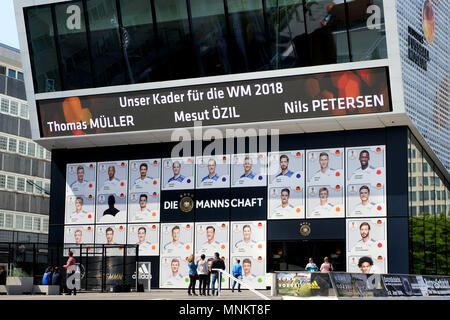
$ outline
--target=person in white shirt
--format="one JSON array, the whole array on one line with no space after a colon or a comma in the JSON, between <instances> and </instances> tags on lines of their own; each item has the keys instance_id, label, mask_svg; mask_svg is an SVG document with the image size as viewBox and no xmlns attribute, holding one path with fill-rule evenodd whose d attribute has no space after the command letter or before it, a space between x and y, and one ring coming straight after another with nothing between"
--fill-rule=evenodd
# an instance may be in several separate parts
<instances>
[{"instance_id":1,"label":"person in white shirt","mask_svg":"<svg viewBox=\"0 0 450 320\"><path fill-rule=\"evenodd\" d=\"M148 198L146 194L141 194L139 198L139 202L140 210L138 210L135 216L135 220L143 220L147 218L151 217L151 209L150 211L147 207L147 202Z\"/></svg>"},{"instance_id":2,"label":"person in white shirt","mask_svg":"<svg viewBox=\"0 0 450 320\"><path fill-rule=\"evenodd\" d=\"M77 229L74 233L75 244L77 245L81 245L82 243L82 231L81 229Z\"/></svg>"},{"instance_id":3,"label":"person in white shirt","mask_svg":"<svg viewBox=\"0 0 450 320\"><path fill-rule=\"evenodd\" d=\"M202 252L206 253L210 253L210 254L220 249L220 244L219 242L215 240L215 228L212 226L208 226L206 229L206 233L207 241L202 245L201 250Z\"/></svg>"},{"instance_id":4,"label":"person in white shirt","mask_svg":"<svg viewBox=\"0 0 450 320\"><path fill-rule=\"evenodd\" d=\"M252 263L251 259L247 258L246 257L243 261L242 265L243 273L242 277L244 282L250 282L256 278L256 275L252 273L251 266L252 268Z\"/></svg>"},{"instance_id":5,"label":"person in white shirt","mask_svg":"<svg viewBox=\"0 0 450 320\"><path fill-rule=\"evenodd\" d=\"M370 195L370 191L369 187L364 185L359 190L360 195L361 203L357 205L353 211L353 214L357 215L366 216L376 214L377 206L377 204L369 200Z\"/></svg>"},{"instance_id":6,"label":"person in white shirt","mask_svg":"<svg viewBox=\"0 0 450 320\"><path fill-rule=\"evenodd\" d=\"M329 156L326 152L322 152L319 156L319 162L320 170L319 170L313 175L312 180L312 181L316 183L320 183L324 184L324 182L327 182L330 178L334 178L336 174L336 170L332 168L329 167Z\"/></svg>"},{"instance_id":7,"label":"person in white shirt","mask_svg":"<svg viewBox=\"0 0 450 320\"><path fill-rule=\"evenodd\" d=\"M114 239L113 241L114 235L114 229L112 227L108 227L106 230L105 234L106 238L106 244L115 244Z\"/></svg>"},{"instance_id":8,"label":"person in white shirt","mask_svg":"<svg viewBox=\"0 0 450 320\"><path fill-rule=\"evenodd\" d=\"M85 173L84 168L81 164L77 168L77 180L70 185L71 190L76 194L83 194L88 184L88 183L84 178Z\"/></svg>"},{"instance_id":9,"label":"person in white shirt","mask_svg":"<svg viewBox=\"0 0 450 320\"><path fill-rule=\"evenodd\" d=\"M362 150L359 155L360 167L355 170L352 175L350 179L351 180L366 180L368 179L373 180L377 169L369 164L370 158L370 154L368 150Z\"/></svg>"},{"instance_id":10,"label":"person in white shirt","mask_svg":"<svg viewBox=\"0 0 450 320\"><path fill-rule=\"evenodd\" d=\"M180 227L178 226L174 226L172 229L172 241L168 243L164 246L164 250L168 253L170 254L174 252L172 251L178 250L183 248L184 244L184 243L180 241Z\"/></svg>"},{"instance_id":11,"label":"person in white shirt","mask_svg":"<svg viewBox=\"0 0 450 320\"><path fill-rule=\"evenodd\" d=\"M370 235L370 224L366 222L362 222L360 226L360 234L361 238L355 245L352 250L359 251L368 251L372 246L372 245L376 243L376 240L372 239Z\"/></svg>"},{"instance_id":12,"label":"person in white shirt","mask_svg":"<svg viewBox=\"0 0 450 320\"><path fill-rule=\"evenodd\" d=\"M151 247L151 243L150 242L146 240L146 228L144 227L139 227L138 230L138 239L139 251L140 255L142 253L147 253Z\"/></svg>"},{"instance_id":13,"label":"person in white shirt","mask_svg":"<svg viewBox=\"0 0 450 320\"><path fill-rule=\"evenodd\" d=\"M285 213L291 213L294 208L295 207L290 204L289 205L290 191L288 188L285 188L281 190L281 204L274 209L274 214L277 215L282 215Z\"/></svg>"},{"instance_id":14,"label":"person in white shirt","mask_svg":"<svg viewBox=\"0 0 450 320\"><path fill-rule=\"evenodd\" d=\"M178 258L173 258L171 261L171 270L169 278L167 281L178 281L182 279L183 279L183 277L179 272L180 262Z\"/></svg>"},{"instance_id":15,"label":"person in white shirt","mask_svg":"<svg viewBox=\"0 0 450 320\"><path fill-rule=\"evenodd\" d=\"M153 178L147 176L148 168L148 167L147 163L142 163L140 166L139 171L140 169L140 177L135 180L134 185L134 186L138 188L142 188L146 185L150 184L153 182Z\"/></svg>"},{"instance_id":16,"label":"person in white shirt","mask_svg":"<svg viewBox=\"0 0 450 320\"><path fill-rule=\"evenodd\" d=\"M323 187L319 189L319 196L320 204L313 209L311 213L312 215L317 216L327 215L331 213L334 206L330 203L328 201L329 192L327 188Z\"/></svg>"},{"instance_id":17,"label":"person in white shirt","mask_svg":"<svg viewBox=\"0 0 450 320\"><path fill-rule=\"evenodd\" d=\"M237 242L236 241L235 248L238 249L243 249L241 250L249 249L253 248L255 246L256 242L251 238L252 234L251 226L247 224L243 226L243 239Z\"/></svg>"},{"instance_id":18,"label":"person in white shirt","mask_svg":"<svg viewBox=\"0 0 450 320\"><path fill-rule=\"evenodd\" d=\"M115 166L109 166L108 169L108 178L104 183L103 187L105 191L110 191L112 190L119 185L120 181L115 176Z\"/></svg>"},{"instance_id":19,"label":"person in white shirt","mask_svg":"<svg viewBox=\"0 0 450 320\"><path fill-rule=\"evenodd\" d=\"M70 222L74 223L78 223L82 222L81 220L88 218L88 211L87 213L84 209L83 211L83 205L84 201L82 197L76 197L75 202L75 211L72 212L70 218Z\"/></svg>"}]
</instances>

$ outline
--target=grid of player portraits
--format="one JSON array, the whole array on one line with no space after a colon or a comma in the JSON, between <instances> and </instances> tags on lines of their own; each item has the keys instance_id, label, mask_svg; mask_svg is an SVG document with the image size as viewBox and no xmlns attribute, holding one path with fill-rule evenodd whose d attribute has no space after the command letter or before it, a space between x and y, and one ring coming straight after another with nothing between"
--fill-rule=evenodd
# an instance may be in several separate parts
<instances>
[{"instance_id":1,"label":"grid of player portraits","mask_svg":"<svg viewBox=\"0 0 450 320\"><path fill-rule=\"evenodd\" d=\"M267 220L287 219L347 218L347 222L361 219L372 225L371 217L385 227L386 205L385 169L385 146L368 146L364 147L311 150L294 150L278 152L152 159L67 164L66 174L65 244L139 244L139 255L160 256L162 270L170 270L178 264L180 271L187 268L186 256L182 254L177 256L165 249L166 234L172 236L172 230L168 232L169 224L160 223L160 191L204 189L255 187L267 187L268 210ZM223 238L219 246L230 266L236 258L258 270L265 262L265 253L255 253L250 256L244 251L233 251L233 240L238 222L218 222L213 227L219 238ZM198 239L211 233L208 223L193 223L178 226L186 238L183 242L196 256L203 253L210 258L214 252L196 250L201 247ZM385 232L377 236L381 244L380 250L370 251L348 249L348 266L357 266L359 258L369 256L375 266L386 265ZM168 281L170 276L161 271L161 284L170 287L175 285L173 281ZM352 238L349 233L353 229L347 226L347 242L349 246ZM256 247L265 247L265 237ZM265 227L266 222L257 222Z\"/></svg>"},{"instance_id":2,"label":"grid of player portraits","mask_svg":"<svg viewBox=\"0 0 450 320\"><path fill-rule=\"evenodd\" d=\"M188 286L189 280L188 257L194 253L196 263L204 254L204 259L211 265L215 251L219 253L221 258L225 263L227 273L238 259L243 269L243 281L252 287L262 289L266 287L265 281L266 267L266 221L219 222L175 223L161 224L160 284L160 288L184 288ZM223 278L222 288L229 288L229 283Z\"/></svg>"}]
</instances>

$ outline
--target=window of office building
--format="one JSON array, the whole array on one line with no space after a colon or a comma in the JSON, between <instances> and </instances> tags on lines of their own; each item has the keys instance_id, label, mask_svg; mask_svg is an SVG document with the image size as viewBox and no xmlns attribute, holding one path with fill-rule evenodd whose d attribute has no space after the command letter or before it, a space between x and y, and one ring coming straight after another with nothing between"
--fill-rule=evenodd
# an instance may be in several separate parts
<instances>
[{"instance_id":1,"label":"window of office building","mask_svg":"<svg viewBox=\"0 0 450 320\"><path fill-rule=\"evenodd\" d=\"M410 250L410 273L417 274L450 274L448 257L449 241L447 234L450 226L450 220L447 213L450 202L447 195L448 191L448 187L437 168L426 153L424 153L419 143L410 132L409 145L409 188L410 192L417 192L419 196L417 201L414 197L409 196L409 228ZM413 177L417 179L417 185L412 185L411 181ZM416 166L411 166L414 162Z\"/></svg>"},{"instance_id":2,"label":"window of office building","mask_svg":"<svg viewBox=\"0 0 450 320\"><path fill-rule=\"evenodd\" d=\"M21 215L15 215L15 228L18 229L23 229L24 217Z\"/></svg>"},{"instance_id":3,"label":"window of office building","mask_svg":"<svg viewBox=\"0 0 450 320\"><path fill-rule=\"evenodd\" d=\"M7 176L7 181L6 185L7 189L11 190L15 190L15 186L16 178L15 176Z\"/></svg>"},{"instance_id":4,"label":"window of office building","mask_svg":"<svg viewBox=\"0 0 450 320\"><path fill-rule=\"evenodd\" d=\"M24 229L27 230L32 230L32 226L33 222L32 217L29 216L25 216L24 223Z\"/></svg>"},{"instance_id":5,"label":"window of office building","mask_svg":"<svg viewBox=\"0 0 450 320\"><path fill-rule=\"evenodd\" d=\"M25 190L25 178L19 177L17 179L17 190L20 191L24 192Z\"/></svg>"},{"instance_id":6,"label":"window of office building","mask_svg":"<svg viewBox=\"0 0 450 320\"><path fill-rule=\"evenodd\" d=\"M0 136L0 150L7 150L7 148L8 138L4 136Z\"/></svg>"},{"instance_id":7,"label":"window of office building","mask_svg":"<svg viewBox=\"0 0 450 320\"><path fill-rule=\"evenodd\" d=\"M27 142L20 140L19 143L18 147L18 151L21 155L22 154L26 155L27 153Z\"/></svg>"},{"instance_id":8,"label":"window of office building","mask_svg":"<svg viewBox=\"0 0 450 320\"><path fill-rule=\"evenodd\" d=\"M27 119L29 118L29 109L27 104L21 104L20 111L20 116Z\"/></svg>"},{"instance_id":9,"label":"window of office building","mask_svg":"<svg viewBox=\"0 0 450 320\"><path fill-rule=\"evenodd\" d=\"M305 11L305 22L307 31L307 35L296 41L296 46L303 50L308 50L309 54L307 57L308 61L308 65L317 65L348 62L350 60L346 24L346 4L339 2L336 4L327 0L319 0L321 1L306 2Z\"/></svg>"},{"instance_id":10,"label":"window of office building","mask_svg":"<svg viewBox=\"0 0 450 320\"><path fill-rule=\"evenodd\" d=\"M31 179L27 179L26 184L26 192L31 193L33 193L33 187L34 181Z\"/></svg>"},{"instance_id":11,"label":"window of office building","mask_svg":"<svg viewBox=\"0 0 450 320\"><path fill-rule=\"evenodd\" d=\"M29 156L33 156L34 158L35 154L35 150L36 144L33 142L28 142L28 154Z\"/></svg>"},{"instance_id":12,"label":"window of office building","mask_svg":"<svg viewBox=\"0 0 450 320\"><path fill-rule=\"evenodd\" d=\"M41 227L41 218L35 217L33 219L33 231L40 231Z\"/></svg>"},{"instance_id":13,"label":"window of office building","mask_svg":"<svg viewBox=\"0 0 450 320\"><path fill-rule=\"evenodd\" d=\"M0 111L7 113L9 113L9 100L5 98L1 98Z\"/></svg>"},{"instance_id":14,"label":"window of office building","mask_svg":"<svg viewBox=\"0 0 450 320\"><path fill-rule=\"evenodd\" d=\"M15 215L11 214L5 213L4 226L6 228L13 228L14 216Z\"/></svg>"},{"instance_id":15,"label":"window of office building","mask_svg":"<svg viewBox=\"0 0 450 320\"><path fill-rule=\"evenodd\" d=\"M4 189L6 185L6 175L2 174L0 174L0 189Z\"/></svg>"},{"instance_id":16,"label":"window of office building","mask_svg":"<svg viewBox=\"0 0 450 320\"><path fill-rule=\"evenodd\" d=\"M101 86L118 85L127 83L126 68L121 44L124 36L119 26L119 18L117 14L116 0L90 0L86 2L87 4L87 12L90 31L90 42L92 62L94 66L93 72L94 82L95 86Z\"/></svg>"},{"instance_id":17,"label":"window of office building","mask_svg":"<svg viewBox=\"0 0 450 320\"><path fill-rule=\"evenodd\" d=\"M9 138L8 141L8 151L13 152L17 152L17 139L13 138Z\"/></svg>"},{"instance_id":18,"label":"window of office building","mask_svg":"<svg viewBox=\"0 0 450 320\"><path fill-rule=\"evenodd\" d=\"M189 78L198 76L197 72L196 61L194 58L192 46L192 36L189 23L187 6L185 1L171 0L154 0L158 33L158 45L160 49L159 64L165 80Z\"/></svg>"},{"instance_id":19,"label":"window of office building","mask_svg":"<svg viewBox=\"0 0 450 320\"><path fill-rule=\"evenodd\" d=\"M276 69L386 58L386 44L383 11L383 0L360 0L331 2L327 0L310 1L300 0L192 0L188 1L170 0L83 0L59 3L26 9L25 16L36 92L42 92L168 80Z\"/></svg>"},{"instance_id":20,"label":"window of office building","mask_svg":"<svg viewBox=\"0 0 450 320\"><path fill-rule=\"evenodd\" d=\"M18 115L19 109L18 111L19 107L19 106L18 102L11 100L10 105L10 114L14 115Z\"/></svg>"},{"instance_id":21,"label":"window of office building","mask_svg":"<svg viewBox=\"0 0 450 320\"><path fill-rule=\"evenodd\" d=\"M155 29L153 23L153 14L150 1L144 0L138 0L132 1L124 0L120 0L120 10L122 22L122 38L124 55L126 68L130 78L130 83L140 83L158 80L162 75L157 76L160 69L157 46L155 35Z\"/></svg>"},{"instance_id":22,"label":"window of office building","mask_svg":"<svg viewBox=\"0 0 450 320\"><path fill-rule=\"evenodd\" d=\"M24 74L23 73L18 71L17 74L17 79L23 81L24 81Z\"/></svg>"},{"instance_id":23,"label":"window of office building","mask_svg":"<svg viewBox=\"0 0 450 320\"><path fill-rule=\"evenodd\" d=\"M8 69L8 77L15 78L16 78L16 71L11 69Z\"/></svg>"},{"instance_id":24,"label":"window of office building","mask_svg":"<svg viewBox=\"0 0 450 320\"><path fill-rule=\"evenodd\" d=\"M383 0L356 0L352 1L347 1L348 10L349 40L351 48L352 61L362 61L375 59L379 59L387 57L386 36L384 21L383 4Z\"/></svg>"},{"instance_id":25,"label":"window of office building","mask_svg":"<svg viewBox=\"0 0 450 320\"><path fill-rule=\"evenodd\" d=\"M66 90L70 90L89 87L93 86L91 74L91 67L90 63L84 12L81 0L75 2L56 4L55 9L56 25L60 49L63 87Z\"/></svg>"},{"instance_id":26,"label":"window of office building","mask_svg":"<svg viewBox=\"0 0 450 320\"><path fill-rule=\"evenodd\" d=\"M27 28L28 41L32 66L35 88L36 92L45 92L58 91L62 89L60 81L60 76L53 24L52 14L50 4L45 6L33 7L25 9L25 13Z\"/></svg>"}]
</instances>

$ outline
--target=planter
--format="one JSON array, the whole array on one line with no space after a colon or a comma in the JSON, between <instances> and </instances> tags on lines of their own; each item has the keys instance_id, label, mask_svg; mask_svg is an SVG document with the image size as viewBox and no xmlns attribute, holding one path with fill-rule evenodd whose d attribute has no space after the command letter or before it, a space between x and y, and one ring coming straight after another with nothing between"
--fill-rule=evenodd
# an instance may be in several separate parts
<instances>
[{"instance_id":1,"label":"planter","mask_svg":"<svg viewBox=\"0 0 450 320\"><path fill-rule=\"evenodd\" d=\"M32 293L33 291L33 277L7 277L6 284L6 288L8 292L8 294L15 294Z\"/></svg>"}]
</instances>

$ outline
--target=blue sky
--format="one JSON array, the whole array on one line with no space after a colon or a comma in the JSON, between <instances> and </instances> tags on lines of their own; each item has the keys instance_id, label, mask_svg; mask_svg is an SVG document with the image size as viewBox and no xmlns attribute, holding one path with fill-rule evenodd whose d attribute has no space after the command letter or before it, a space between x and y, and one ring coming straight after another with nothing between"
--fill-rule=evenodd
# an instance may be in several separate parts
<instances>
[{"instance_id":1,"label":"blue sky","mask_svg":"<svg viewBox=\"0 0 450 320\"><path fill-rule=\"evenodd\" d=\"M14 9L13 0L0 0L0 42L9 46L20 49L16 24L15 17Z\"/></svg>"}]
</instances>

